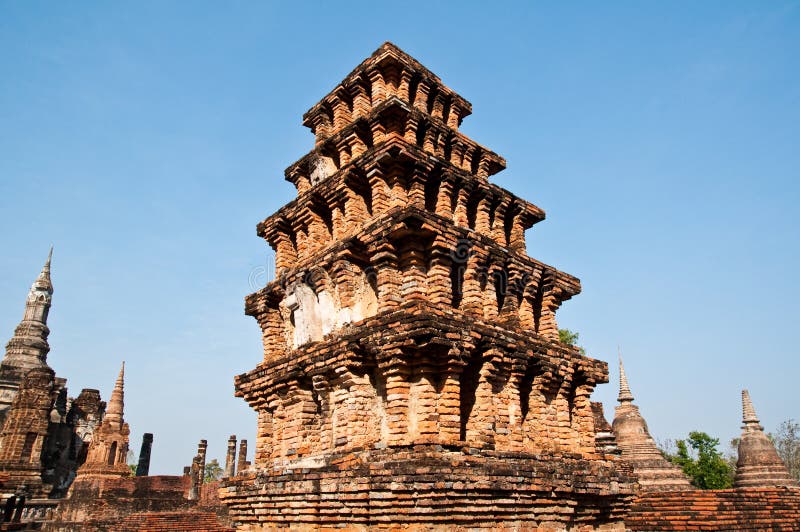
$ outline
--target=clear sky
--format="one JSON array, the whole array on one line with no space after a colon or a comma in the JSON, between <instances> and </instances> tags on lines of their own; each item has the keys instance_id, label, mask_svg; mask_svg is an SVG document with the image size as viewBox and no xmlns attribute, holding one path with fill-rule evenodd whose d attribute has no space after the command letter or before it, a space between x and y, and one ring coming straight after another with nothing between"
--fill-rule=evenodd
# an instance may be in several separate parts
<instances>
[{"instance_id":1,"label":"clear sky","mask_svg":"<svg viewBox=\"0 0 800 532\"><path fill-rule=\"evenodd\" d=\"M617 386L616 350L621 347L632 389L656 439L677 438L699 428L726 441L740 433L740 388L748 387L766 430L800 413L796 383L800 367L795 331L800 315L798 216L800 190L800 2L743 2L727 1L578 3L382 2L269 3L265 2L0 2L0 342L9 339L22 314L26 294L54 243L50 365L67 380L72 395L92 386L108 398L122 359L127 362L126 417L132 428L131 448L138 452L143 431L155 433L151 472L176 475L190 462L200 438L209 439L209 456L223 459L228 434L255 440L255 416L243 400L233 397L233 375L252 369L262 357L258 324L243 314L243 298L270 278L272 253L255 234L255 224L295 196L282 170L313 148L313 135L301 125L301 115L387 39L417 58L474 105L462 131L507 158L508 168L493 181L543 208L549 217L527 233L529 254L581 278L584 291L561 309L558 324L578 331L589 355L610 362L610 382L594 392L612 418Z\"/></svg>"}]
</instances>

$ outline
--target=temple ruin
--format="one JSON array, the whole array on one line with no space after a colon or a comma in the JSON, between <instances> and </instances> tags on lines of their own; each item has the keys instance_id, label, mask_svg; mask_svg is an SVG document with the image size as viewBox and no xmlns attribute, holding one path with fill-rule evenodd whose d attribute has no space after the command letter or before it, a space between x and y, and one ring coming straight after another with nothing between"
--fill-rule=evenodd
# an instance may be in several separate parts
<instances>
[{"instance_id":1,"label":"temple ruin","mask_svg":"<svg viewBox=\"0 0 800 532\"><path fill-rule=\"evenodd\" d=\"M285 178L296 186L298 197L258 225L258 232L276 251L277 279L246 299L246 310L261 326L265 358L254 370L235 378L236 390L259 414L253 470L226 480L221 495L239 527L396 525L485 527L502 526L623 529L623 509L633 494L633 479L597 446L590 396L595 386L608 380L607 365L559 342L555 314L561 304L581 291L578 279L525 255L525 230L544 219L544 211L488 181L506 166L503 158L460 133L459 125L471 112L471 105L426 68L392 44L384 44L302 117L317 139L313 150L287 169Z\"/></svg>"}]
</instances>

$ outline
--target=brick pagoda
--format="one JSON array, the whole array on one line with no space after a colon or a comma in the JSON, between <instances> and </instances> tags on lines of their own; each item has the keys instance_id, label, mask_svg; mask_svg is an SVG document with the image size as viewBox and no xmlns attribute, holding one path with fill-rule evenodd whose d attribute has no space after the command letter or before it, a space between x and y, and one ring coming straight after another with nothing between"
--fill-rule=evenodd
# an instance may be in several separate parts
<instances>
[{"instance_id":1,"label":"brick pagoda","mask_svg":"<svg viewBox=\"0 0 800 532\"><path fill-rule=\"evenodd\" d=\"M613 424L613 431L616 443L621 452L622 458L633 470L639 484L639 489L644 492L659 491L677 491L691 489L690 481L679 467L666 460L649 432L647 424L634 402L634 397L630 389L621 357L619 361L620 385L618 399L619 404L616 409Z\"/></svg>"},{"instance_id":2,"label":"brick pagoda","mask_svg":"<svg viewBox=\"0 0 800 532\"><path fill-rule=\"evenodd\" d=\"M88 449L86 460L77 473L77 479L82 480L98 478L117 478L129 476L131 472L127 462L130 428L124 420L124 362L123 362L104 415L101 421L94 431L93 437Z\"/></svg>"},{"instance_id":3,"label":"brick pagoda","mask_svg":"<svg viewBox=\"0 0 800 532\"><path fill-rule=\"evenodd\" d=\"M783 486L798 487L798 482L790 475L786 466L777 453L773 443L764 432L755 411L748 390L742 390L742 401L743 421L742 432L738 445L738 456L735 479L734 483L735 487L764 487Z\"/></svg>"},{"instance_id":4,"label":"brick pagoda","mask_svg":"<svg viewBox=\"0 0 800 532\"><path fill-rule=\"evenodd\" d=\"M277 277L271 284L246 298L246 313L256 318L262 330L264 357L254 370L235 377L236 392L259 414L254 465L225 482L221 494L240 530L279 527L509 527L588 530L622 530L625 506L632 497L632 479L598 443L590 396L596 384L608 382L607 365L559 342L555 314L561 303L580 292L579 280L526 255L524 231L545 218L544 211L489 182L489 177L505 168L505 159L464 136L458 128L472 106L426 68L392 44L384 44L302 117L317 139L313 150L287 169L285 178L297 187L298 197L258 225L258 232L276 252Z\"/></svg>"}]
</instances>

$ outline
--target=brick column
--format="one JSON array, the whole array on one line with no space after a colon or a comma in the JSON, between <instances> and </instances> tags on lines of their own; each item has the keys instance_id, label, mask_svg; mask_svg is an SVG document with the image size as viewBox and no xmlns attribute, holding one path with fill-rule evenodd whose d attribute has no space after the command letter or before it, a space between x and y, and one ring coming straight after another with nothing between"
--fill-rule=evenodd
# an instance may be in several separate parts
<instances>
[{"instance_id":1,"label":"brick column","mask_svg":"<svg viewBox=\"0 0 800 532\"><path fill-rule=\"evenodd\" d=\"M235 475L236 445L237 440L236 435L231 435L228 441L228 445L226 457L225 476L227 478L231 478Z\"/></svg>"},{"instance_id":2,"label":"brick column","mask_svg":"<svg viewBox=\"0 0 800 532\"><path fill-rule=\"evenodd\" d=\"M153 438L153 433L145 433L143 436L142 445L140 450L139 459L136 471L136 476L148 476Z\"/></svg>"},{"instance_id":3,"label":"brick column","mask_svg":"<svg viewBox=\"0 0 800 532\"><path fill-rule=\"evenodd\" d=\"M239 451L237 467L238 473L241 474L247 470L247 466L248 464L246 459L247 455L247 450L248 444L246 439L241 439L239 447Z\"/></svg>"},{"instance_id":4,"label":"brick column","mask_svg":"<svg viewBox=\"0 0 800 532\"><path fill-rule=\"evenodd\" d=\"M384 367L383 372L385 376L386 388L386 414L388 426L388 445L400 445L408 443L408 414L409 392L409 367L400 349L394 349L391 358Z\"/></svg>"},{"instance_id":5,"label":"brick column","mask_svg":"<svg viewBox=\"0 0 800 532\"><path fill-rule=\"evenodd\" d=\"M201 483L205 478L205 469L207 450L207 440L201 439L198 445L198 455L200 458L200 473Z\"/></svg>"}]
</instances>

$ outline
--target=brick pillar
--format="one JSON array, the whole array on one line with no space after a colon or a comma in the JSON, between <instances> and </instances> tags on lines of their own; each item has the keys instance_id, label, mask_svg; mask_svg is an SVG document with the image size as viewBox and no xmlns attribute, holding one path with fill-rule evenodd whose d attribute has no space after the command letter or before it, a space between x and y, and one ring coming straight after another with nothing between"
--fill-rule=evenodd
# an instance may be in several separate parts
<instances>
[{"instance_id":1,"label":"brick pillar","mask_svg":"<svg viewBox=\"0 0 800 532\"><path fill-rule=\"evenodd\" d=\"M136 472L136 477L143 476L148 476L153 438L153 433L144 433Z\"/></svg>"},{"instance_id":2,"label":"brick pillar","mask_svg":"<svg viewBox=\"0 0 800 532\"><path fill-rule=\"evenodd\" d=\"M376 106L387 98L387 93L385 80L383 74L377 69L373 69L367 73L371 84L371 103L372 107Z\"/></svg>"},{"instance_id":3,"label":"brick pillar","mask_svg":"<svg viewBox=\"0 0 800 532\"><path fill-rule=\"evenodd\" d=\"M404 444L408 443L408 415L409 393L409 369L402 353L398 348L392 355L383 372L386 384L386 414L388 425L387 443L391 445Z\"/></svg>"},{"instance_id":4,"label":"brick pillar","mask_svg":"<svg viewBox=\"0 0 800 532\"><path fill-rule=\"evenodd\" d=\"M201 484L205 479L205 468L206 460L207 444L207 440L202 439L198 445L198 455L200 458L200 469L199 476L200 474Z\"/></svg>"},{"instance_id":5,"label":"brick pillar","mask_svg":"<svg viewBox=\"0 0 800 532\"><path fill-rule=\"evenodd\" d=\"M428 301L433 304L444 305L449 305L452 303L453 289L451 281L451 267L452 259L450 251L446 247L447 243L441 237L435 248L431 255L430 267L427 273L427 293Z\"/></svg>"},{"instance_id":6,"label":"brick pillar","mask_svg":"<svg viewBox=\"0 0 800 532\"><path fill-rule=\"evenodd\" d=\"M246 459L247 455L247 440L243 438L240 442L237 469L240 474L247 469L247 463Z\"/></svg>"},{"instance_id":7,"label":"brick pillar","mask_svg":"<svg viewBox=\"0 0 800 532\"><path fill-rule=\"evenodd\" d=\"M413 116L414 115L409 115L406 121L406 126L404 132L404 139L412 145L416 145L416 140L417 130L420 124L418 118Z\"/></svg>"},{"instance_id":8,"label":"brick pillar","mask_svg":"<svg viewBox=\"0 0 800 532\"><path fill-rule=\"evenodd\" d=\"M436 214L441 216L451 221L453 216L452 205L452 197L454 193L453 183L444 177L438 189L435 210Z\"/></svg>"},{"instance_id":9,"label":"brick pillar","mask_svg":"<svg viewBox=\"0 0 800 532\"><path fill-rule=\"evenodd\" d=\"M462 111L455 102L452 103L450 112L447 118L447 125L453 129L457 129L459 125L459 119Z\"/></svg>"},{"instance_id":10,"label":"brick pillar","mask_svg":"<svg viewBox=\"0 0 800 532\"><path fill-rule=\"evenodd\" d=\"M397 96L402 100L409 101L409 89L410 83L412 76L412 72L404 67L400 75L400 79L397 92Z\"/></svg>"},{"instance_id":11,"label":"brick pillar","mask_svg":"<svg viewBox=\"0 0 800 532\"><path fill-rule=\"evenodd\" d=\"M402 272L401 296L404 301L417 300L427 300L427 289L426 256L424 244L419 237L411 237L405 244L400 253L399 258L400 268Z\"/></svg>"},{"instance_id":12,"label":"brick pillar","mask_svg":"<svg viewBox=\"0 0 800 532\"><path fill-rule=\"evenodd\" d=\"M417 166L413 171L408 186L408 193L407 197L408 203L421 209L425 208L425 181L428 170Z\"/></svg>"},{"instance_id":13,"label":"brick pillar","mask_svg":"<svg viewBox=\"0 0 800 532\"><path fill-rule=\"evenodd\" d=\"M353 114L352 112L353 119L363 116L369 113L370 107L370 96L363 84L360 82L352 86L350 89L351 96L353 100Z\"/></svg>"},{"instance_id":14,"label":"brick pillar","mask_svg":"<svg viewBox=\"0 0 800 532\"><path fill-rule=\"evenodd\" d=\"M449 360L446 370L446 374L438 404L440 435L442 442L446 444L456 444L460 438L460 399L459 395L460 383L460 375L463 370L464 363L461 359L461 349L453 346L448 355Z\"/></svg>"},{"instance_id":15,"label":"brick pillar","mask_svg":"<svg viewBox=\"0 0 800 532\"><path fill-rule=\"evenodd\" d=\"M392 245L388 242L382 242L379 248L373 252L372 261L377 277L378 297L378 310L382 311L395 308L402 300L400 293L401 280L398 270L398 258Z\"/></svg>"},{"instance_id":16,"label":"brick pillar","mask_svg":"<svg viewBox=\"0 0 800 532\"><path fill-rule=\"evenodd\" d=\"M427 112L427 107L428 99L430 88L426 81L423 80L418 84L415 98L413 103L414 107L424 112Z\"/></svg>"},{"instance_id":17,"label":"brick pillar","mask_svg":"<svg viewBox=\"0 0 800 532\"><path fill-rule=\"evenodd\" d=\"M462 227L468 227L467 205L469 197L469 192L462 188L458 192L456 207L453 216L455 224L456 224Z\"/></svg>"},{"instance_id":18,"label":"brick pillar","mask_svg":"<svg viewBox=\"0 0 800 532\"><path fill-rule=\"evenodd\" d=\"M200 489L199 464L200 460L200 456L196 455L193 459L192 464L190 471L191 483L189 492L188 497L189 500L197 500L199 497Z\"/></svg>"},{"instance_id":19,"label":"brick pillar","mask_svg":"<svg viewBox=\"0 0 800 532\"><path fill-rule=\"evenodd\" d=\"M225 477L227 478L231 478L235 475L236 445L237 440L236 435L230 435L228 442L228 447L226 456Z\"/></svg>"},{"instance_id":20,"label":"brick pillar","mask_svg":"<svg viewBox=\"0 0 800 532\"><path fill-rule=\"evenodd\" d=\"M456 138L453 142L451 149L450 163L459 168L464 169L463 162L465 154L465 146L460 142Z\"/></svg>"},{"instance_id":21,"label":"brick pillar","mask_svg":"<svg viewBox=\"0 0 800 532\"><path fill-rule=\"evenodd\" d=\"M509 249L518 253L522 254L526 253L526 248L524 224L524 213L519 213L513 218L510 236L510 241L508 244Z\"/></svg>"},{"instance_id":22,"label":"brick pillar","mask_svg":"<svg viewBox=\"0 0 800 532\"><path fill-rule=\"evenodd\" d=\"M367 176L371 190L372 198L372 206L373 214L381 214L389 210L390 206L391 195L383 174L378 168L373 168L368 171Z\"/></svg>"},{"instance_id":23,"label":"brick pillar","mask_svg":"<svg viewBox=\"0 0 800 532\"><path fill-rule=\"evenodd\" d=\"M479 201L477 208L475 226L475 230L480 233L489 236L491 236L489 199L485 197Z\"/></svg>"}]
</instances>

